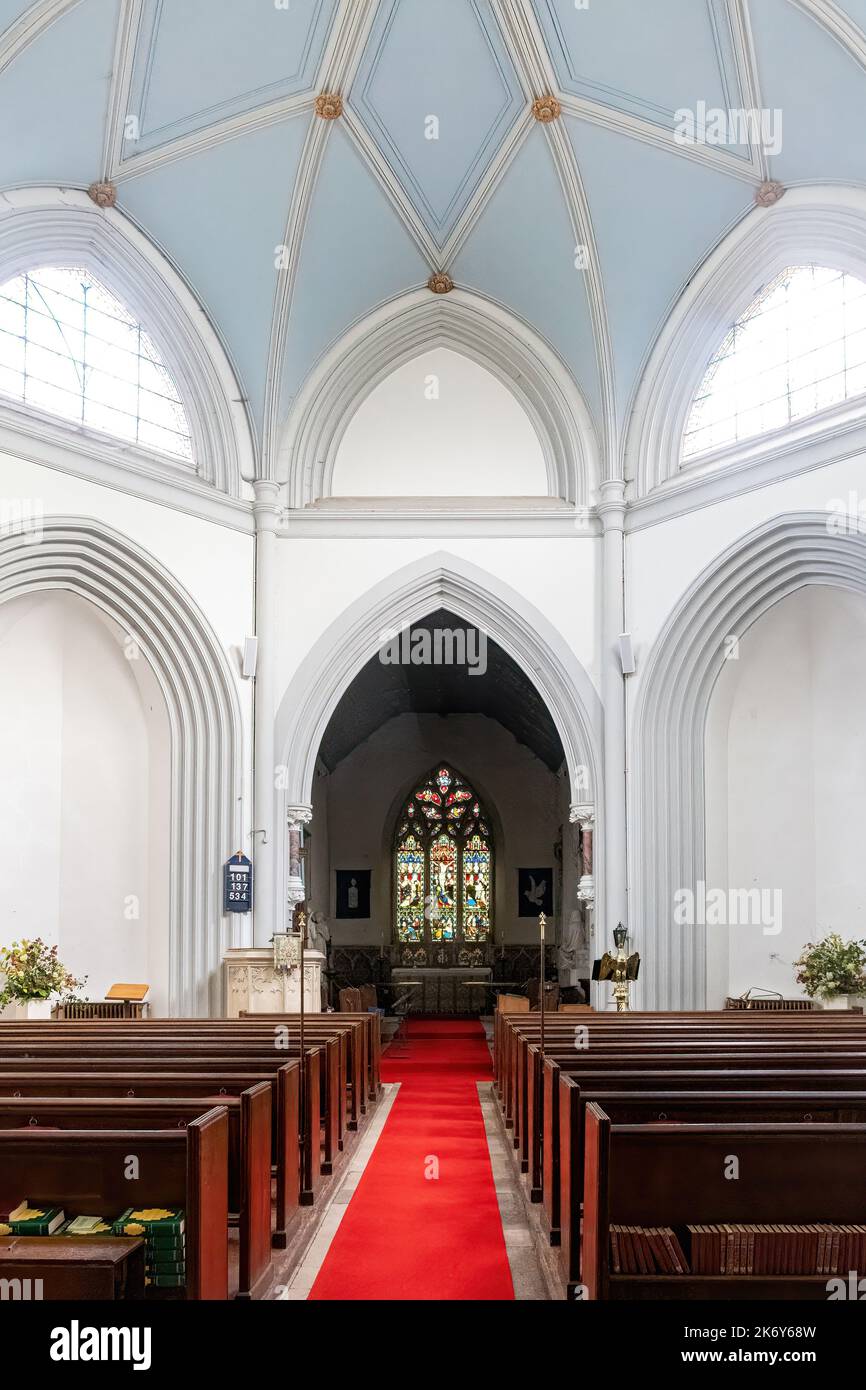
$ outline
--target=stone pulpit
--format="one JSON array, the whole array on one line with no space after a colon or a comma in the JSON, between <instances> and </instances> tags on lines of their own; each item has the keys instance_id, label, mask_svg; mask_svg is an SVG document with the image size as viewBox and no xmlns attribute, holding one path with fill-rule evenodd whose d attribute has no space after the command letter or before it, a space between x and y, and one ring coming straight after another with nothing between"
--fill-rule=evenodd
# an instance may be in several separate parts
<instances>
[{"instance_id":1,"label":"stone pulpit","mask_svg":"<svg viewBox=\"0 0 866 1390\"><path fill-rule=\"evenodd\" d=\"M300 972L298 968L283 972L275 968L272 949L268 947L230 948L223 955L223 1008L225 1017L234 1018L242 1013L297 1013L300 1009ZM325 958L322 952L308 949L304 954L304 1008L306 1012L322 1012L322 974Z\"/></svg>"}]
</instances>

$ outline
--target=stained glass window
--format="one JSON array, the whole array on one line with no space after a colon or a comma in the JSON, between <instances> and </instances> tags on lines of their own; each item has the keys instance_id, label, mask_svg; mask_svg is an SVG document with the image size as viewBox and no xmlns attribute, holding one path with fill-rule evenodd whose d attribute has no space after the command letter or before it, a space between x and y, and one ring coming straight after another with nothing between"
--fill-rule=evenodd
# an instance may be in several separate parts
<instances>
[{"instance_id":1,"label":"stained glass window","mask_svg":"<svg viewBox=\"0 0 866 1390\"><path fill-rule=\"evenodd\" d=\"M397 931L399 940L421 942L424 938L425 878L426 858L424 847L414 834L405 834L398 844L395 858L396 876Z\"/></svg>"},{"instance_id":2,"label":"stained glass window","mask_svg":"<svg viewBox=\"0 0 866 1390\"><path fill-rule=\"evenodd\" d=\"M397 821L394 854L396 936L399 941L424 943L447 942L481 943L491 939L493 931L493 849L488 817L480 800L467 781L447 765L439 764L411 793Z\"/></svg>"}]
</instances>

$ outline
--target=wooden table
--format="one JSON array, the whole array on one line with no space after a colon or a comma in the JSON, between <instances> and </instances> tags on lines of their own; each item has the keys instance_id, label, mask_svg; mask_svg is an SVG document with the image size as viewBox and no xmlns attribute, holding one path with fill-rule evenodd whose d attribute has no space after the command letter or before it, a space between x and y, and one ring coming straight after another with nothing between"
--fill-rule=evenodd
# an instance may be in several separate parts
<instances>
[{"instance_id":1,"label":"wooden table","mask_svg":"<svg viewBox=\"0 0 866 1390\"><path fill-rule=\"evenodd\" d=\"M5 1296L29 1301L88 1300L142 1300L145 1292L145 1242L138 1238L16 1237L0 1237L0 1280L8 1281L3 1288L9 1289L11 1281L21 1281Z\"/></svg>"}]
</instances>

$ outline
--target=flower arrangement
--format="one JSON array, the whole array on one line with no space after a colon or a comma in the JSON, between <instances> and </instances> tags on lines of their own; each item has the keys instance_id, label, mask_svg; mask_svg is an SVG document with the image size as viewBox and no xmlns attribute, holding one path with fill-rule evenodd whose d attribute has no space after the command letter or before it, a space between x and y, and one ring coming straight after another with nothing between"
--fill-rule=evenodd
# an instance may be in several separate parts
<instances>
[{"instance_id":1,"label":"flower arrangement","mask_svg":"<svg viewBox=\"0 0 866 1390\"><path fill-rule=\"evenodd\" d=\"M52 994L58 994L67 999L75 997L77 991L84 985L86 978L76 979L59 960L57 946L49 947L41 938L25 939L0 948L0 974L6 977L0 993L0 1009L15 1001L47 1000Z\"/></svg>"},{"instance_id":2,"label":"flower arrangement","mask_svg":"<svg viewBox=\"0 0 866 1390\"><path fill-rule=\"evenodd\" d=\"M797 982L803 986L807 995L830 999L842 995L866 995L866 940L844 942L838 933L831 933L816 944L808 943L794 964L798 967Z\"/></svg>"}]
</instances>

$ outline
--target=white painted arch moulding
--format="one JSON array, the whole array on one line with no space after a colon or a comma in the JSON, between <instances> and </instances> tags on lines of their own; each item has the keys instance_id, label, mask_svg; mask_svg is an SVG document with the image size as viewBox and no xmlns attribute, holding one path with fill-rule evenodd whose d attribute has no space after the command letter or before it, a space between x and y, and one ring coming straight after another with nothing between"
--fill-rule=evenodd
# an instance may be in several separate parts
<instances>
[{"instance_id":1,"label":"white painted arch moulding","mask_svg":"<svg viewBox=\"0 0 866 1390\"><path fill-rule=\"evenodd\" d=\"M0 603L37 591L60 590L76 594L99 608L134 638L152 668L165 698L170 732L171 793L169 891L169 1008L172 1015L205 1015L220 1012L220 961L229 942L221 900L221 864L240 845L240 815L243 762L240 710L234 680L213 631L195 603L153 557L105 524L86 517L53 517L45 520L40 538L27 534L0 539Z\"/></svg>"},{"instance_id":2,"label":"white painted arch moulding","mask_svg":"<svg viewBox=\"0 0 866 1390\"><path fill-rule=\"evenodd\" d=\"M573 377L548 344L524 322L477 294L456 288L446 296L433 296L425 287L386 304L352 327L318 364L297 396L288 420L277 464L279 482L287 482L289 507L298 509L331 495L334 466L343 435L363 401L383 379L425 351L442 346L462 354L489 370L522 404L539 438L547 469L548 495L582 508L591 505L599 476L599 449L590 412Z\"/></svg>"},{"instance_id":3,"label":"white painted arch moulding","mask_svg":"<svg viewBox=\"0 0 866 1390\"><path fill-rule=\"evenodd\" d=\"M201 305L166 258L118 208L99 209L81 189L27 188L4 191L0 197L0 285L14 276L49 265L86 267L134 314L151 337L177 386L191 431L195 477L233 498L242 495L242 480L256 475L253 437L238 381L221 343ZM83 433L89 449L129 468L183 484L193 474L188 464L123 441L61 421L65 434ZM25 415L28 432L39 432L34 412L5 401L1 413L9 420ZM57 421L46 417L47 433L53 435Z\"/></svg>"},{"instance_id":4,"label":"white painted arch moulding","mask_svg":"<svg viewBox=\"0 0 866 1390\"><path fill-rule=\"evenodd\" d=\"M784 514L754 530L713 561L694 582L669 618L650 653L632 727L633 770L630 826L633 861L633 897L639 906L635 916L635 939L642 954L641 1007L656 1009L702 1009L706 1007L706 929L674 924L674 892L705 879L705 726L713 690L725 662L725 638L732 634L740 637L779 601L810 584L828 585L866 594L866 535L835 537L828 530L828 512Z\"/></svg>"},{"instance_id":5,"label":"white painted arch moulding","mask_svg":"<svg viewBox=\"0 0 866 1390\"><path fill-rule=\"evenodd\" d=\"M775 207L754 209L710 255L692 279L657 338L637 392L626 445L625 474L633 485L635 499L645 498L656 489L691 483L700 469L723 470L731 450L705 455L680 467L682 439L691 406L709 364L734 322L746 311L764 285L788 266L813 263L844 270L866 280L866 189L825 185L789 189ZM764 456L772 440L784 445L790 431L784 430L737 445L732 462L742 463L753 447L756 458ZM780 476L790 464L783 448L779 449ZM810 428L807 418L792 431L799 438ZM814 422L815 432L828 428L822 414Z\"/></svg>"},{"instance_id":6,"label":"white painted arch moulding","mask_svg":"<svg viewBox=\"0 0 866 1390\"><path fill-rule=\"evenodd\" d=\"M284 770L285 790L278 792L274 824L285 826L289 807L310 808L317 756L330 717L355 676L381 647L384 633L401 629L443 608L479 628L516 662L544 700L559 733L564 749L572 803L595 803L599 822L603 824L603 712L600 698L588 674L562 636L536 608L511 587L488 572L448 552L438 551L400 568L352 603L326 630L309 651L284 694L277 713L275 745ZM277 852L278 902L284 903L287 868L285 860L286 836L282 834ZM597 881L603 882L603 842L596 846Z\"/></svg>"}]
</instances>

